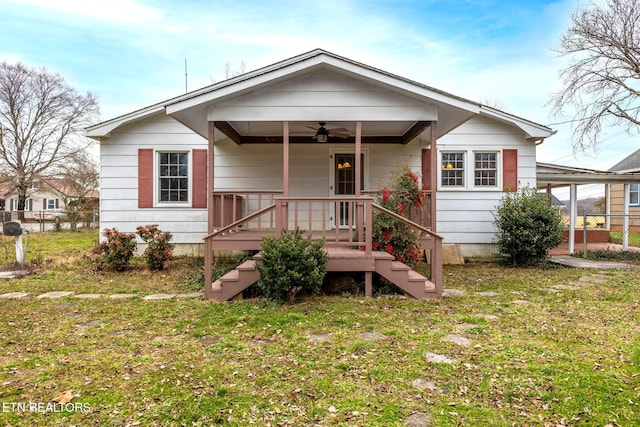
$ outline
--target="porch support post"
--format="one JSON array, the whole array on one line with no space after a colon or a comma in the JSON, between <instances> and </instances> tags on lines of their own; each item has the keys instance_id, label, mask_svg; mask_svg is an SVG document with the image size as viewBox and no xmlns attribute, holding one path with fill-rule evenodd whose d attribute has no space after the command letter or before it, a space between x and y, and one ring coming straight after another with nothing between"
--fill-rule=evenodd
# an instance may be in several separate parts
<instances>
[{"instance_id":1,"label":"porch support post","mask_svg":"<svg viewBox=\"0 0 640 427\"><path fill-rule=\"evenodd\" d=\"M289 194L289 122L284 120L283 125L283 196L288 198Z\"/></svg>"},{"instance_id":2,"label":"porch support post","mask_svg":"<svg viewBox=\"0 0 640 427\"><path fill-rule=\"evenodd\" d=\"M610 218L611 212L611 184L605 184L605 229L609 231L610 231L611 227L611 216Z\"/></svg>"},{"instance_id":3,"label":"porch support post","mask_svg":"<svg viewBox=\"0 0 640 427\"><path fill-rule=\"evenodd\" d=\"M430 152L431 156L430 161L430 175L431 189L430 212L429 211L430 219L430 228L433 232L437 232L437 226L436 215L437 211L436 206L436 195L438 186L437 179L438 164L437 145L437 134L436 132L437 122L432 120L430 127Z\"/></svg>"},{"instance_id":4,"label":"porch support post","mask_svg":"<svg viewBox=\"0 0 640 427\"><path fill-rule=\"evenodd\" d=\"M570 214L569 223L569 242L568 248L569 254L573 254L575 247L575 231L577 212L577 184L570 184L570 209L569 216Z\"/></svg>"},{"instance_id":5,"label":"porch support post","mask_svg":"<svg viewBox=\"0 0 640 427\"><path fill-rule=\"evenodd\" d=\"M361 192L361 170L362 172L361 158L362 146L361 148L362 132L362 122L356 122L355 143L355 196L360 198Z\"/></svg>"},{"instance_id":6,"label":"porch support post","mask_svg":"<svg viewBox=\"0 0 640 427\"><path fill-rule=\"evenodd\" d=\"M214 158L214 141L215 127L213 121L208 121L208 140L207 163L207 205L208 217L207 234L213 232L214 220ZM205 284L204 289L205 299L213 299L212 279L213 259L213 243L211 238L205 239L204 258L204 278Z\"/></svg>"},{"instance_id":7,"label":"porch support post","mask_svg":"<svg viewBox=\"0 0 640 427\"><path fill-rule=\"evenodd\" d=\"M623 219L622 236L622 240L623 250L626 251L628 250L629 228L629 209L630 195L629 193L630 187L629 183L623 183Z\"/></svg>"},{"instance_id":8,"label":"porch support post","mask_svg":"<svg viewBox=\"0 0 640 427\"><path fill-rule=\"evenodd\" d=\"M355 148L354 152L355 174L355 197L359 198L361 195L361 170L362 172L361 155L362 149L361 145L362 141L362 122L357 120L355 131ZM356 231L359 239L365 238L366 245L370 244L370 242L366 242L364 222L364 214L365 210L363 204L359 201L355 201Z\"/></svg>"},{"instance_id":9,"label":"porch support post","mask_svg":"<svg viewBox=\"0 0 640 427\"><path fill-rule=\"evenodd\" d=\"M368 297L372 297L373 293L372 290L372 278L373 272L369 271L365 271L365 296Z\"/></svg>"}]
</instances>

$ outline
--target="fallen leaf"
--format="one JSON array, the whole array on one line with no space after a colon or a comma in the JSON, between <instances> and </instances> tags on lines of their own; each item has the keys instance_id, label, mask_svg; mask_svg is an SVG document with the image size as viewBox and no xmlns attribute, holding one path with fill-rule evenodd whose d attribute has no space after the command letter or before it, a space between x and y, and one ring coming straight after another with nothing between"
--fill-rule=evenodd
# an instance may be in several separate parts
<instances>
[{"instance_id":1,"label":"fallen leaf","mask_svg":"<svg viewBox=\"0 0 640 427\"><path fill-rule=\"evenodd\" d=\"M54 402L61 403L61 404L70 402L73 398L74 397L72 391L73 390L66 390L59 395L53 399Z\"/></svg>"}]
</instances>

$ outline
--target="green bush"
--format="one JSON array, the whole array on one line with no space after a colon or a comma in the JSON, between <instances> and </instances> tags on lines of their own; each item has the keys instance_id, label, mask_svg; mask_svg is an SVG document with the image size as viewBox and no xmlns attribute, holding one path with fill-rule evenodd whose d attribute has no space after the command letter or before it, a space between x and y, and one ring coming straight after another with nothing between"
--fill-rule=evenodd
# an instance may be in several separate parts
<instances>
[{"instance_id":1,"label":"green bush","mask_svg":"<svg viewBox=\"0 0 640 427\"><path fill-rule=\"evenodd\" d=\"M507 193L501 200L499 207L494 214L496 231L496 243L500 254L513 265L521 266L542 264L546 259L548 250L562 243L562 224L561 217L557 209L550 204L546 196L529 187L525 187L516 192Z\"/></svg>"},{"instance_id":2,"label":"green bush","mask_svg":"<svg viewBox=\"0 0 640 427\"><path fill-rule=\"evenodd\" d=\"M326 271L327 256L323 248L324 244L323 240L312 242L310 238L304 238L300 229L290 233L284 232L279 236L267 236L262 243L262 262L257 264L260 275L258 285L266 298L280 302L293 302L297 294L301 291L312 294L320 292Z\"/></svg>"},{"instance_id":3,"label":"green bush","mask_svg":"<svg viewBox=\"0 0 640 427\"><path fill-rule=\"evenodd\" d=\"M114 228L112 229L105 229L103 233L107 240L96 245L92 251L94 255L93 262L97 271L123 271L129 268L129 264L136 248L136 242L134 233L123 233Z\"/></svg>"},{"instance_id":4,"label":"green bush","mask_svg":"<svg viewBox=\"0 0 640 427\"><path fill-rule=\"evenodd\" d=\"M169 232L162 232L156 223L151 225L139 226L136 229L138 234L147 245L147 247L144 252L143 256L149 269L157 271L163 270L165 263L173 258L173 252L174 244L169 243L172 238L172 234Z\"/></svg>"}]
</instances>

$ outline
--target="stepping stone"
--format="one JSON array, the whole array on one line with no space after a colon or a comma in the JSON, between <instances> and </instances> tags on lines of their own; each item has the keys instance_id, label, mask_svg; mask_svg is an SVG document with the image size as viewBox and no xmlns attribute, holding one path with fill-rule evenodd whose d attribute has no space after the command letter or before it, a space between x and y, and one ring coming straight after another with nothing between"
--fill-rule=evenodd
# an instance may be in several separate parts
<instances>
[{"instance_id":1,"label":"stepping stone","mask_svg":"<svg viewBox=\"0 0 640 427\"><path fill-rule=\"evenodd\" d=\"M471 340L467 338L461 336L455 335L449 334L451 335L447 335L440 340L444 342L449 342L462 346L467 346L471 344Z\"/></svg>"},{"instance_id":2,"label":"stepping stone","mask_svg":"<svg viewBox=\"0 0 640 427\"><path fill-rule=\"evenodd\" d=\"M439 387L437 387L436 383L433 381L428 380L420 378L418 379L417 379L412 382L412 386L418 389L428 391L440 393L443 393L443 389Z\"/></svg>"},{"instance_id":3,"label":"stepping stone","mask_svg":"<svg viewBox=\"0 0 640 427\"><path fill-rule=\"evenodd\" d=\"M510 303L514 305L527 306L534 306L535 304L530 301L524 300L515 300Z\"/></svg>"},{"instance_id":4,"label":"stepping stone","mask_svg":"<svg viewBox=\"0 0 640 427\"><path fill-rule=\"evenodd\" d=\"M317 335L313 334L307 334L308 339L312 342L319 342L326 341L332 339L333 335L333 334L328 333L330 334L321 334Z\"/></svg>"},{"instance_id":5,"label":"stepping stone","mask_svg":"<svg viewBox=\"0 0 640 427\"><path fill-rule=\"evenodd\" d=\"M29 275L29 272L22 270L20 271L8 271L0 272L0 279L12 279L21 278L26 276Z\"/></svg>"},{"instance_id":6,"label":"stepping stone","mask_svg":"<svg viewBox=\"0 0 640 427\"><path fill-rule=\"evenodd\" d=\"M148 295L144 297L143 296L143 300L164 300L171 299L175 298L176 294L151 294L153 295Z\"/></svg>"},{"instance_id":7,"label":"stepping stone","mask_svg":"<svg viewBox=\"0 0 640 427\"><path fill-rule=\"evenodd\" d=\"M420 412L413 414L401 421L406 427L427 427L431 426L432 418L431 416Z\"/></svg>"},{"instance_id":8,"label":"stepping stone","mask_svg":"<svg viewBox=\"0 0 640 427\"><path fill-rule=\"evenodd\" d=\"M585 276L578 279L579 282L585 282L598 283L602 283L607 281L610 279L601 278L603 277L589 276Z\"/></svg>"},{"instance_id":9,"label":"stepping stone","mask_svg":"<svg viewBox=\"0 0 640 427\"><path fill-rule=\"evenodd\" d=\"M581 288L578 286L569 285L565 285L559 284L561 285L555 285L551 287L552 289L559 290L576 290Z\"/></svg>"},{"instance_id":10,"label":"stepping stone","mask_svg":"<svg viewBox=\"0 0 640 427\"><path fill-rule=\"evenodd\" d=\"M499 317L495 315L489 314L480 314L479 317L484 319L487 320L495 320L499 319Z\"/></svg>"},{"instance_id":11,"label":"stepping stone","mask_svg":"<svg viewBox=\"0 0 640 427\"><path fill-rule=\"evenodd\" d=\"M452 364L456 363L456 360L454 359L449 358L446 356L430 352L426 352L425 354L425 358L427 362L432 363L439 363Z\"/></svg>"},{"instance_id":12,"label":"stepping stone","mask_svg":"<svg viewBox=\"0 0 640 427\"><path fill-rule=\"evenodd\" d=\"M462 332L482 326L477 324L461 323L463 324L458 324L454 325L454 328L457 330L455 331Z\"/></svg>"},{"instance_id":13,"label":"stepping stone","mask_svg":"<svg viewBox=\"0 0 640 427\"><path fill-rule=\"evenodd\" d=\"M267 346L273 343L273 340L264 338L260 338L258 339L254 339L250 341L251 344L259 346Z\"/></svg>"},{"instance_id":14,"label":"stepping stone","mask_svg":"<svg viewBox=\"0 0 640 427\"><path fill-rule=\"evenodd\" d=\"M556 293L560 292L560 290L552 288L538 288L539 290L547 292Z\"/></svg>"},{"instance_id":15,"label":"stepping stone","mask_svg":"<svg viewBox=\"0 0 640 427\"><path fill-rule=\"evenodd\" d=\"M109 298L114 299L127 299L132 298L138 296L135 294L131 294L124 293L120 294L113 294L108 296Z\"/></svg>"},{"instance_id":16,"label":"stepping stone","mask_svg":"<svg viewBox=\"0 0 640 427\"><path fill-rule=\"evenodd\" d=\"M88 299L97 299L101 297L103 295L99 294L93 294L89 293L91 294L78 294L74 295L75 298Z\"/></svg>"},{"instance_id":17,"label":"stepping stone","mask_svg":"<svg viewBox=\"0 0 640 427\"><path fill-rule=\"evenodd\" d=\"M200 299L204 297L204 293L202 292L193 292L191 293L183 293L177 294L176 293L175 298L180 299L195 299L200 298Z\"/></svg>"},{"instance_id":18,"label":"stepping stone","mask_svg":"<svg viewBox=\"0 0 640 427\"><path fill-rule=\"evenodd\" d=\"M369 341L375 341L380 340L385 338L387 337L383 334L375 331L370 331L366 332L363 332L359 334L358 333L358 337L364 340Z\"/></svg>"},{"instance_id":19,"label":"stepping stone","mask_svg":"<svg viewBox=\"0 0 640 427\"><path fill-rule=\"evenodd\" d=\"M216 336L204 336L198 339L198 341L203 345L208 346L217 344L220 340L220 337Z\"/></svg>"},{"instance_id":20,"label":"stepping stone","mask_svg":"<svg viewBox=\"0 0 640 427\"><path fill-rule=\"evenodd\" d=\"M23 298L29 295L29 293L25 292L9 292L11 293L7 293L0 295L0 298L5 299L16 299Z\"/></svg>"},{"instance_id":21,"label":"stepping stone","mask_svg":"<svg viewBox=\"0 0 640 427\"><path fill-rule=\"evenodd\" d=\"M451 297L464 296L464 291L455 289L443 289L442 292L442 297Z\"/></svg>"},{"instance_id":22,"label":"stepping stone","mask_svg":"<svg viewBox=\"0 0 640 427\"><path fill-rule=\"evenodd\" d=\"M69 296L73 294L74 294L74 292L66 291L51 291L53 292L48 292L37 296L38 299L48 298L49 299L57 299Z\"/></svg>"},{"instance_id":23,"label":"stepping stone","mask_svg":"<svg viewBox=\"0 0 640 427\"><path fill-rule=\"evenodd\" d=\"M99 320L92 320L86 322L75 325L77 327L84 330L85 329L86 329L104 324L105 323Z\"/></svg>"},{"instance_id":24,"label":"stepping stone","mask_svg":"<svg viewBox=\"0 0 640 427\"><path fill-rule=\"evenodd\" d=\"M481 292L477 292L476 295L486 297L496 297L500 295L499 293L491 291L485 291Z\"/></svg>"}]
</instances>

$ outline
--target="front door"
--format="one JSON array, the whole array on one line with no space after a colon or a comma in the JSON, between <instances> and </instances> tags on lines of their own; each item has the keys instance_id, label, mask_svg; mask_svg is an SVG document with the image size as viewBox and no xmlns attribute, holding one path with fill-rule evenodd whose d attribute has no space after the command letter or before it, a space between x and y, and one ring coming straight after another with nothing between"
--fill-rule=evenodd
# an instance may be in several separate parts
<instances>
[{"instance_id":1,"label":"front door","mask_svg":"<svg viewBox=\"0 0 640 427\"><path fill-rule=\"evenodd\" d=\"M333 193L335 196L348 195L355 195L356 186L355 163L355 153L334 153L333 158ZM353 205L345 202L340 202L336 204L335 225L340 228L345 228L349 226L349 221L351 220L351 225L354 225ZM361 156L361 190L364 190L364 152Z\"/></svg>"}]
</instances>

